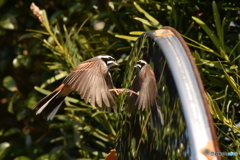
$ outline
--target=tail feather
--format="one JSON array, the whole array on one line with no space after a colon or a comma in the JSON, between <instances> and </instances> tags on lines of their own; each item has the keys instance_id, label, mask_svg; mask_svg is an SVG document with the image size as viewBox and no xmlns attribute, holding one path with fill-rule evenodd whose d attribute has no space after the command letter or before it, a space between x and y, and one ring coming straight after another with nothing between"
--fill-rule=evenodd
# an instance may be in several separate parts
<instances>
[{"instance_id":1,"label":"tail feather","mask_svg":"<svg viewBox=\"0 0 240 160\"><path fill-rule=\"evenodd\" d=\"M45 97L41 100L35 105L34 110L36 112L36 116L37 115L41 113L43 113L45 119L46 117L47 119L48 120L52 120L52 119L60 107L65 97L59 97L59 98L57 97L61 91L60 89L59 91L55 91L51 93Z\"/></svg>"},{"instance_id":2,"label":"tail feather","mask_svg":"<svg viewBox=\"0 0 240 160\"><path fill-rule=\"evenodd\" d=\"M53 99L49 105L43 112L44 119L45 118L48 120L52 120L55 115L61 106L65 98L65 96L63 97L61 97Z\"/></svg>"},{"instance_id":3,"label":"tail feather","mask_svg":"<svg viewBox=\"0 0 240 160\"><path fill-rule=\"evenodd\" d=\"M157 104L155 104L151 106L151 124L152 128L159 127L163 126L164 124L164 122L161 110L159 110L161 109L157 107Z\"/></svg>"}]
</instances>

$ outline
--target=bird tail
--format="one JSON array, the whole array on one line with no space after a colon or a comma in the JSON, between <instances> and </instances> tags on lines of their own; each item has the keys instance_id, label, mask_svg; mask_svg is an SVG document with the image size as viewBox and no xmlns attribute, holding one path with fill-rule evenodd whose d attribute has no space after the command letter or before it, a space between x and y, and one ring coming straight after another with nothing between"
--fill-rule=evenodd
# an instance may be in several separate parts
<instances>
[{"instance_id":1,"label":"bird tail","mask_svg":"<svg viewBox=\"0 0 240 160\"><path fill-rule=\"evenodd\" d=\"M43 113L44 118L47 118L47 120L52 120L55 115L59 109L65 98L65 96L63 97L58 97L58 96L61 91L61 90L57 91L54 91L45 97L41 100L35 105L34 110L36 113L36 115Z\"/></svg>"},{"instance_id":2,"label":"bird tail","mask_svg":"<svg viewBox=\"0 0 240 160\"><path fill-rule=\"evenodd\" d=\"M161 110L160 109L157 105L157 103L155 103L155 104L151 106L151 124L152 128L159 127L163 126L164 124L164 122Z\"/></svg>"}]
</instances>

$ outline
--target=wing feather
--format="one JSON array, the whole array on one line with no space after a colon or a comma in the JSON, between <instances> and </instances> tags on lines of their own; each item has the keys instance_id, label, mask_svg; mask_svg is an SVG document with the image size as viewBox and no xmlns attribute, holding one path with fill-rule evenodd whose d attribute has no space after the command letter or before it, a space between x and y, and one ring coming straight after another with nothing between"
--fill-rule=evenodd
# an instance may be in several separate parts
<instances>
[{"instance_id":1,"label":"wing feather","mask_svg":"<svg viewBox=\"0 0 240 160\"><path fill-rule=\"evenodd\" d=\"M150 66L148 65L147 65L143 67L147 67L143 70L144 72L139 75L146 78L142 78L143 80L141 84L140 91L139 90L139 95L136 101L136 104L138 104L138 108L144 110L146 108L150 109L148 108L152 105L153 105L156 99L157 93L157 89L155 77L153 72Z\"/></svg>"},{"instance_id":2,"label":"wing feather","mask_svg":"<svg viewBox=\"0 0 240 160\"><path fill-rule=\"evenodd\" d=\"M109 79L106 79L106 77L109 78L107 69L103 68L105 67L104 61L103 63L100 59L91 59L87 61L86 61L78 66L64 79L63 83L70 86L71 88L79 93L82 99L87 103L89 102L91 105L96 106L101 108L106 106L110 108L111 104L115 104L113 97L113 96L109 91L113 85L112 86L112 82L109 86ZM104 69L106 70L104 74L103 73Z\"/></svg>"},{"instance_id":3,"label":"wing feather","mask_svg":"<svg viewBox=\"0 0 240 160\"><path fill-rule=\"evenodd\" d=\"M157 93L157 89L155 77L153 72L150 66L149 65L145 65L140 74L141 75L137 74L134 78L133 83L131 89L136 92L138 92L138 96L134 94L130 94L127 99L127 111L131 112L137 109L140 110L150 109L150 107L156 100Z\"/></svg>"}]
</instances>

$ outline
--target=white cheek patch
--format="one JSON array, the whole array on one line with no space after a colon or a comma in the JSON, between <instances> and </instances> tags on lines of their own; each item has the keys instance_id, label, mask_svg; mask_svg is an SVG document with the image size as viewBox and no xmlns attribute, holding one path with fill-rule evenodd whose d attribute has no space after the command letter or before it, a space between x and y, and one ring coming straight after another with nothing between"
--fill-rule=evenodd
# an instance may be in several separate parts
<instances>
[{"instance_id":1,"label":"white cheek patch","mask_svg":"<svg viewBox=\"0 0 240 160\"><path fill-rule=\"evenodd\" d=\"M101 58L106 59L110 57L106 55L99 55L101 56L96 56L101 59L103 59Z\"/></svg>"},{"instance_id":2,"label":"white cheek patch","mask_svg":"<svg viewBox=\"0 0 240 160\"><path fill-rule=\"evenodd\" d=\"M137 64L133 67L138 68L140 69L141 67L141 65L139 64Z\"/></svg>"},{"instance_id":3,"label":"white cheek patch","mask_svg":"<svg viewBox=\"0 0 240 160\"><path fill-rule=\"evenodd\" d=\"M143 64L147 64L147 62L143 60L139 60L138 62Z\"/></svg>"},{"instance_id":4,"label":"white cheek patch","mask_svg":"<svg viewBox=\"0 0 240 160\"><path fill-rule=\"evenodd\" d=\"M107 61L107 66L109 70L112 66L114 66L115 65L113 61Z\"/></svg>"},{"instance_id":5,"label":"white cheek patch","mask_svg":"<svg viewBox=\"0 0 240 160\"><path fill-rule=\"evenodd\" d=\"M113 61L107 61L107 65L115 64L113 62Z\"/></svg>"}]
</instances>

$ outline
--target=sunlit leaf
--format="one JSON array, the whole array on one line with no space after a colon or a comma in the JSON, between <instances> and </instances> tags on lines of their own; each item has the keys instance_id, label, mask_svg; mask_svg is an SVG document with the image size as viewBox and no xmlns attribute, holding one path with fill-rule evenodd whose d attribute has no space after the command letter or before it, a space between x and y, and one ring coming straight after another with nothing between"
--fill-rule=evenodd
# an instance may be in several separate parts
<instances>
[{"instance_id":1,"label":"sunlit leaf","mask_svg":"<svg viewBox=\"0 0 240 160\"><path fill-rule=\"evenodd\" d=\"M233 89L237 94L240 98L240 88L239 84L235 82L234 78L231 76L229 76L225 69L224 70L222 63L221 65L223 70L226 78L229 83Z\"/></svg>"},{"instance_id":2,"label":"sunlit leaf","mask_svg":"<svg viewBox=\"0 0 240 160\"><path fill-rule=\"evenodd\" d=\"M18 28L17 21L15 17L11 15L6 15L0 19L0 26L5 29L12 30L17 30Z\"/></svg>"},{"instance_id":3,"label":"sunlit leaf","mask_svg":"<svg viewBox=\"0 0 240 160\"><path fill-rule=\"evenodd\" d=\"M143 34L145 32L141 31L133 31L128 34L133 35L137 35L138 36Z\"/></svg>"},{"instance_id":4,"label":"sunlit leaf","mask_svg":"<svg viewBox=\"0 0 240 160\"><path fill-rule=\"evenodd\" d=\"M136 41L138 37L127 36L123 35L115 35L115 37L128 40L135 41Z\"/></svg>"},{"instance_id":5,"label":"sunlit leaf","mask_svg":"<svg viewBox=\"0 0 240 160\"><path fill-rule=\"evenodd\" d=\"M49 155L47 152L46 154L44 154L42 155L37 157L36 160L44 160L48 159Z\"/></svg>"},{"instance_id":6,"label":"sunlit leaf","mask_svg":"<svg viewBox=\"0 0 240 160\"><path fill-rule=\"evenodd\" d=\"M192 19L200 25L208 35L210 39L211 39L213 43L220 52L224 52L225 53L221 54L221 57L227 60L228 62L229 60L229 59L225 52L222 48L221 44L219 40L216 36L212 30L211 32L211 30L203 21L196 17L192 17Z\"/></svg>"},{"instance_id":7,"label":"sunlit leaf","mask_svg":"<svg viewBox=\"0 0 240 160\"><path fill-rule=\"evenodd\" d=\"M133 3L138 10L139 12L143 13L146 18L150 21L149 24L149 26L156 27L156 28L160 28L161 26L158 21L143 9L135 2Z\"/></svg>"},{"instance_id":8,"label":"sunlit leaf","mask_svg":"<svg viewBox=\"0 0 240 160\"><path fill-rule=\"evenodd\" d=\"M18 95L18 93L14 93L12 97L11 97L9 102L8 105L8 112L14 114L13 106L14 102L16 99Z\"/></svg>"},{"instance_id":9,"label":"sunlit leaf","mask_svg":"<svg viewBox=\"0 0 240 160\"><path fill-rule=\"evenodd\" d=\"M31 160L31 159L25 156L19 156L15 158L13 159L15 160Z\"/></svg>"},{"instance_id":10,"label":"sunlit leaf","mask_svg":"<svg viewBox=\"0 0 240 160\"><path fill-rule=\"evenodd\" d=\"M144 24L148 26L152 26L151 25L149 21L142 18L136 17L134 19L139 21Z\"/></svg>"},{"instance_id":11,"label":"sunlit leaf","mask_svg":"<svg viewBox=\"0 0 240 160\"><path fill-rule=\"evenodd\" d=\"M6 76L3 80L3 86L10 91L14 92L15 90L16 92L17 88L15 80L10 76Z\"/></svg>"},{"instance_id":12,"label":"sunlit leaf","mask_svg":"<svg viewBox=\"0 0 240 160\"><path fill-rule=\"evenodd\" d=\"M41 93L42 93L46 95L50 94L52 92L49 91L36 86L35 85L34 89L40 92Z\"/></svg>"},{"instance_id":13,"label":"sunlit leaf","mask_svg":"<svg viewBox=\"0 0 240 160\"><path fill-rule=\"evenodd\" d=\"M238 66L236 65L232 65L230 68L230 69L237 70L238 68Z\"/></svg>"},{"instance_id":14,"label":"sunlit leaf","mask_svg":"<svg viewBox=\"0 0 240 160\"><path fill-rule=\"evenodd\" d=\"M1 143L0 144L0 159L4 159L5 155L9 152L10 145L11 146L9 142L3 142Z\"/></svg>"},{"instance_id":15,"label":"sunlit leaf","mask_svg":"<svg viewBox=\"0 0 240 160\"><path fill-rule=\"evenodd\" d=\"M13 65L15 68L19 67L24 64L25 58L25 56L23 55L18 55L18 56L14 58L13 63Z\"/></svg>"},{"instance_id":16,"label":"sunlit leaf","mask_svg":"<svg viewBox=\"0 0 240 160\"><path fill-rule=\"evenodd\" d=\"M48 85L53 83L67 76L67 72L62 72L58 74L53 77L51 77L51 78L46 80L41 86L40 88L44 88Z\"/></svg>"},{"instance_id":17,"label":"sunlit leaf","mask_svg":"<svg viewBox=\"0 0 240 160\"><path fill-rule=\"evenodd\" d=\"M220 122L224 122L224 117L216 102L212 100L211 96L207 93L208 103L209 101L210 110L212 114L213 115L220 120L222 121Z\"/></svg>"}]
</instances>

